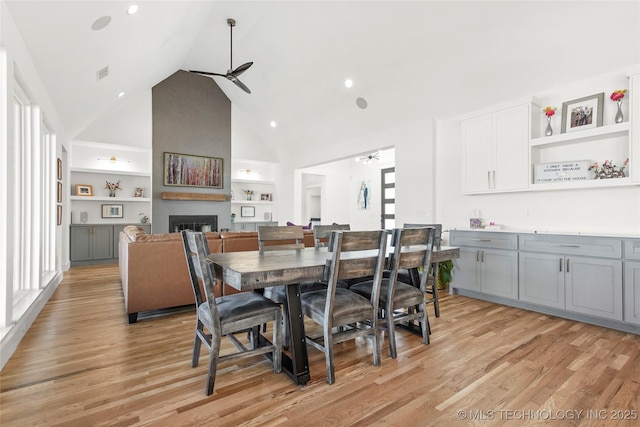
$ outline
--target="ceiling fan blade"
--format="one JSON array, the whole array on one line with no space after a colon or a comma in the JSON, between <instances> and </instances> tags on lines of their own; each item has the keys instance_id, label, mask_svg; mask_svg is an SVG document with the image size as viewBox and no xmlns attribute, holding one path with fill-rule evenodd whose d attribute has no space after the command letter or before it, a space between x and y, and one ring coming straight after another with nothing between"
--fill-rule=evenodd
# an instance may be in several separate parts
<instances>
[{"instance_id":1,"label":"ceiling fan blade","mask_svg":"<svg viewBox=\"0 0 640 427\"><path fill-rule=\"evenodd\" d=\"M189 70L189 72L195 73L203 75L220 76L226 77L226 75L217 73L203 71Z\"/></svg>"},{"instance_id":2,"label":"ceiling fan blade","mask_svg":"<svg viewBox=\"0 0 640 427\"><path fill-rule=\"evenodd\" d=\"M247 93L250 94L251 94L251 92L249 88L234 76L229 74L229 75L226 76L227 79L231 81Z\"/></svg>"},{"instance_id":3,"label":"ceiling fan blade","mask_svg":"<svg viewBox=\"0 0 640 427\"><path fill-rule=\"evenodd\" d=\"M229 73L237 77L238 76L240 75L249 68L253 65L253 62L248 62L238 67L234 70Z\"/></svg>"}]
</instances>

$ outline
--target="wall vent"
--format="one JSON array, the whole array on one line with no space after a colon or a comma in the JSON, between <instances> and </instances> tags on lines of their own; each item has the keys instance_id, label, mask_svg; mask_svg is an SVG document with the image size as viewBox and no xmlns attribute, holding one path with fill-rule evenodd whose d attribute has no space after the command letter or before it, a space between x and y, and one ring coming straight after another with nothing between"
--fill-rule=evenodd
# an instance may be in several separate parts
<instances>
[{"instance_id":1,"label":"wall vent","mask_svg":"<svg viewBox=\"0 0 640 427\"><path fill-rule=\"evenodd\" d=\"M104 67L96 72L98 82L99 81L108 76L109 71L109 67L107 66Z\"/></svg>"}]
</instances>

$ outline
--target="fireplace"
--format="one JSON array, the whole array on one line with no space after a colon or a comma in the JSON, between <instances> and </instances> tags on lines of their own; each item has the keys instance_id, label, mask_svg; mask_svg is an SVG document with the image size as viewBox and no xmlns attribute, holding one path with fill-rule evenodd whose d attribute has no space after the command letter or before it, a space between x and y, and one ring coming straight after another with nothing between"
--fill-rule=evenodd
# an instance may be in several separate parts
<instances>
[{"instance_id":1,"label":"fireplace","mask_svg":"<svg viewBox=\"0 0 640 427\"><path fill-rule=\"evenodd\" d=\"M216 231L218 230L217 223L217 215L169 215L169 232L179 232L183 230L188 230L200 232Z\"/></svg>"}]
</instances>

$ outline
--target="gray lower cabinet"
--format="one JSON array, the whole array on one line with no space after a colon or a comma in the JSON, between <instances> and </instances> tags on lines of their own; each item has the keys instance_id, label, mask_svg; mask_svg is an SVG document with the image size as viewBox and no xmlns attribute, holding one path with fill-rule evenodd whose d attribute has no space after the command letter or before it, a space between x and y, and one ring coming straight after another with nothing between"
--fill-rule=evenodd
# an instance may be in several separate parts
<instances>
[{"instance_id":1,"label":"gray lower cabinet","mask_svg":"<svg viewBox=\"0 0 640 427\"><path fill-rule=\"evenodd\" d=\"M230 230L233 231L258 231L258 227L265 226L276 226L278 225L277 221L243 221L241 222L235 222L231 223Z\"/></svg>"},{"instance_id":2,"label":"gray lower cabinet","mask_svg":"<svg viewBox=\"0 0 640 427\"><path fill-rule=\"evenodd\" d=\"M90 261L108 259L113 259L114 250L113 239L113 226L107 225L89 225L77 226L73 225L70 229L70 260L73 266L73 262Z\"/></svg>"},{"instance_id":3,"label":"gray lower cabinet","mask_svg":"<svg viewBox=\"0 0 640 427\"><path fill-rule=\"evenodd\" d=\"M106 224L102 225L88 224L78 225L74 224L70 226L70 256L71 266L75 266L117 262L118 256L118 245L119 233L127 224ZM144 229L149 233L151 228L150 224L138 225Z\"/></svg>"},{"instance_id":4,"label":"gray lower cabinet","mask_svg":"<svg viewBox=\"0 0 640 427\"><path fill-rule=\"evenodd\" d=\"M546 306L565 309L565 281L563 268L564 258L560 256L543 253L524 253L520 253L519 264L519 296L520 300Z\"/></svg>"},{"instance_id":5,"label":"gray lower cabinet","mask_svg":"<svg viewBox=\"0 0 640 427\"><path fill-rule=\"evenodd\" d=\"M624 278L624 321L638 325L640 325L640 261L625 261L624 270L625 277Z\"/></svg>"},{"instance_id":6,"label":"gray lower cabinet","mask_svg":"<svg viewBox=\"0 0 640 427\"><path fill-rule=\"evenodd\" d=\"M451 230L449 245L460 247L460 257L455 260L451 288L453 292L535 310L550 314L589 322L640 334L640 239L629 239L578 235L496 232L468 230Z\"/></svg>"},{"instance_id":7,"label":"gray lower cabinet","mask_svg":"<svg viewBox=\"0 0 640 427\"><path fill-rule=\"evenodd\" d=\"M460 246L460 257L454 261L454 265L452 287L475 291L506 298L517 299L518 295L517 279L518 275L517 236L503 233L472 232L468 235L451 231L451 246Z\"/></svg>"},{"instance_id":8,"label":"gray lower cabinet","mask_svg":"<svg viewBox=\"0 0 640 427\"><path fill-rule=\"evenodd\" d=\"M615 320L623 321L622 274L622 244L620 239L577 236L520 234L519 289L520 300L550 307L559 308L578 313Z\"/></svg>"}]
</instances>

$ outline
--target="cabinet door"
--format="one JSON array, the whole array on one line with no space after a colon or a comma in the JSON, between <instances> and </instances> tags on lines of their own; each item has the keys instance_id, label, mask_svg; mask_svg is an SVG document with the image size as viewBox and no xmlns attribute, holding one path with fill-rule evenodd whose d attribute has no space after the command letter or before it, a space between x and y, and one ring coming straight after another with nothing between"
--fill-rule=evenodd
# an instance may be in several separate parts
<instances>
[{"instance_id":1,"label":"cabinet door","mask_svg":"<svg viewBox=\"0 0 640 427\"><path fill-rule=\"evenodd\" d=\"M622 320L622 261L573 256L566 258L565 266L566 300L566 309L573 311L602 317L617 320Z\"/></svg>"},{"instance_id":2,"label":"cabinet door","mask_svg":"<svg viewBox=\"0 0 640 427\"><path fill-rule=\"evenodd\" d=\"M640 325L640 262L630 262L626 261L624 267L625 271L624 284L624 321Z\"/></svg>"},{"instance_id":3,"label":"cabinet door","mask_svg":"<svg viewBox=\"0 0 640 427\"><path fill-rule=\"evenodd\" d=\"M490 186L491 172L494 164L492 128L492 119L491 115L486 115L463 121L462 125L463 179L463 191L468 193L489 191Z\"/></svg>"},{"instance_id":4,"label":"cabinet door","mask_svg":"<svg viewBox=\"0 0 640 427\"><path fill-rule=\"evenodd\" d=\"M480 291L480 284L478 279L479 261L479 250L470 248L460 247L460 257L455 260L452 275L452 281L451 286L455 288L461 288L476 291Z\"/></svg>"},{"instance_id":5,"label":"cabinet door","mask_svg":"<svg viewBox=\"0 0 640 427\"><path fill-rule=\"evenodd\" d=\"M114 258L113 230L114 226L92 226L92 248L91 259L95 260L104 259L110 259Z\"/></svg>"},{"instance_id":6,"label":"cabinet door","mask_svg":"<svg viewBox=\"0 0 640 427\"><path fill-rule=\"evenodd\" d=\"M523 105L501 111L494 114L495 160L495 177L492 171L493 189L500 190L527 189L529 180L529 125L529 105Z\"/></svg>"},{"instance_id":7,"label":"cabinet door","mask_svg":"<svg viewBox=\"0 0 640 427\"><path fill-rule=\"evenodd\" d=\"M540 253L531 253L521 252L519 256L519 300L547 306L564 309L565 303L564 264L564 258L560 255L556 255Z\"/></svg>"},{"instance_id":8,"label":"cabinet door","mask_svg":"<svg viewBox=\"0 0 640 427\"><path fill-rule=\"evenodd\" d=\"M506 251L482 249L480 255L480 276L481 292L488 294L514 299L518 299L518 267L517 262L518 256L516 251Z\"/></svg>"},{"instance_id":9,"label":"cabinet door","mask_svg":"<svg viewBox=\"0 0 640 427\"><path fill-rule=\"evenodd\" d=\"M91 260L91 250L92 244L91 235L91 226L83 226L81 227L75 226L70 228L70 261L84 261Z\"/></svg>"}]
</instances>

